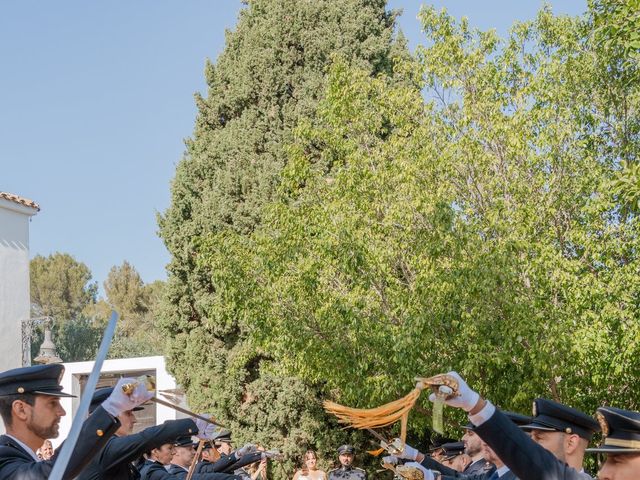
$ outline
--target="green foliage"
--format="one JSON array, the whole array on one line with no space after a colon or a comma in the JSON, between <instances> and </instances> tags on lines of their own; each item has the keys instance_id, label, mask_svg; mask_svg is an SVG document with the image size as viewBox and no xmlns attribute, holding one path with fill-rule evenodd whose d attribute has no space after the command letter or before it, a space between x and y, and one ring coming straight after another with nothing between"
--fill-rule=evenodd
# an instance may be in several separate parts
<instances>
[{"instance_id":1,"label":"green foliage","mask_svg":"<svg viewBox=\"0 0 640 480\"><path fill-rule=\"evenodd\" d=\"M71 255L57 252L46 257L38 255L31 260L30 265L32 316L54 316L57 322L63 323L77 316L90 304L95 302L97 291L97 284L91 282L91 272L85 264L74 259Z\"/></svg>"},{"instance_id":2,"label":"green foliage","mask_svg":"<svg viewBox=\"0 0 640 480\"><path fill-rule=\"evenodd\" d=\"M515 24L505 41L492 32L473 31L444 12L425 7L420 16L428 41L418 52L424 78L423 92L410 81L401 82L338 62L331 71L327 93L313 122L301 122L284 172L278 198L266 208L261 225L249 236L224 231L211 235L199 245L200 268L210 270L217 295L210 311L222 326L232 319L246 321L257 344L275 358L282 371L310 382L323 382L325 394L353 406L373 406L407 393L414 377L456 368L499 405L526 412L535 396L548 396L589 411L606 403L638 410L640 327L638 305L638 219L620 215L622 205L610 186L620 168L621 159L637 151L637 106L637 88L609 69L608 53L591 42L592 18L555 17L545 8L533 22ZM396 65L407 79L416 78L411 61ZM424 423L415 415L414 429Z\"/></svg>"},{"instance_id":3,"label":"green foliage","mask_svg":"<svg viewBox=\"0 0 640 480\"><path fill-rule=\"evenodd\" d=\"M225 50L214 64L208 62L205 72L208 88L206 97L197 95L198 114L193 138L187 140L187 153L178 166L172 186L172 205L159 220L160 233L172 256L163 311L163 328L170 340L168 365L180 383L187 389L191 403L211 408L225 423L237 426L235 434L242 437L249 427L241 423L243 400L252 383L261 379L261 367L274 361L271 352L248 341L247 333L253 326L253 319L248 315L235 316L239 290L246 291L246 286L237 285L238 292L218 293L215 267L203 262L199 249L209 233L248 236L262 220L262 208L274 198L281 172L288 160L286 146L292 142L294 128L301 122L313 123L318 102L325 92L328 66L333 55L341 55L347 62L373 74L391 71L393 56L407 56L405 43L393 41L395 13L385 11L385 0L331 0L320 2L301 0L251 0L241 12L236 29L227 33ZM317 399L307 405L298 404L299 411L294 417L303 417L309 412L325 418L318 408ZM296 383L294 379L281 378L278 365L269 367L280 381ZM225 261L232 269L239 259L229 255ZM281 425L284 436L291 426ZM276 429L274 423L264 429Z\"/></svg>"},{"instance_id":4,"label":"green foliage","mask_svg":"<svg viewBox=\"0 0 640 480\"><path fill-rule=\"evenodd\" d=\"M159 304L164 291L165 283L161 281L145 284L136 269L125 260L122 265L112 267L104 284L106 296L106 301L97 306L97 310L102 311L102 317L107 319L110 309L114 308L120 316L117 334L111 346L109 353L109 358L122 358L159 355L163 353L164 349L165 339L159 329L157 323Z\"/></svg>"},{"instance_id":5,"label":"green foliage","mask_svg":"<svg viewBox=\"0 0 640 480\"><path fill-rule=\"evenodd\" d=\"M621 66L626 70L637 71L638 63L640 59L640 0L590 0L589 7L594 20L594 36L599 44L608 51L613 53L616 58L621 61Z\"/></svg>"},{"instance_id":6,"label":"green foliage","mask_svg":"<svg viewBox=\"0 0 640 480\"><path fill-rule=\"evenodd\" d=\"M640 145L639 84L632 81L636 66L622 58L630 52L603 41L602 22L615 26L616 2L594 2L586 16L556 17L545 7L533 21L515 24L506 38L471 29L465 19L457 21L445 12L425 7L419 15L427 38L414 59L394 54L387 41L387 61L364 65L342 52L316 86L308 104L309 92L277 106L286 128L263 127L274 108L274 96L262 96L264 76L259 69L248 79L241 45L261 62L266 53L243 40L260 42L244 30L250 25L260 33L274 13L261 2L250 3L217 66L208 68L209 98L201 102L196 134L173 182L173 205L161 221L161 232L173 256L164 313L164 327L171 336L171 367L198 407L210 407L244 437L287 443L298 430L277 412L299 413L309 431L319 434L317 397L328 397L353 406L371 407L408 393L415 377L455 369L500 406L526 412L535 396L547 396L591 412L604 403L639 410L640 374L640 303L636 287L640 280L637 159ZM279 389L299 392L309 410L280 404ZM283 106L300 100L310 108L299 115L286 116ZM420 435L427 417L412 415L412 433ZM289 76L282 74L268 92L289 84ZM244 81L232 86L222 80L233 74ZM276 143L256 143L253 135L266 136ZM277 70L287 60L270 56ZM418 413L429 412L428 402L423 398ZM449 416L450 430L458 418Z\"/></svg>"},{"instance_id":7,"label":"green foliage","mask_svg":"<svg viewBox=\"0 0 640 480\"><path fill-rule=\"evenodd\" d=\"M107 298L109 302L119 313L123 320L132 317L138 316L148 312L148 301L147 296L142 279L137 271L125 260L122 265L112 267L104 283L104 287Z\"/></svg>"},{"instance_id":8,"label":"green foliage","mask_svg":"<svg viewBox=\"0 0 640 480\"><path fill-rule=\"evenodd\" d=\"M54 342L59 356L66 362L72 362L92 360L95 358L98 349L104 332L104 323L92 320L82 315L74 318L57 328L54 328Z\"/></svg>"},{"instance_id":9,"label":"green foliage","mask_svg":"<svg viewBox=\"0 0 640 480\"><path fill-rule=\"evenodd\" d=\"M88 267L67 254L55 253L48 257L36 256L30 263L32 316L51 316L53 320L52 327L53 339L58 355L66 362L93 360L97 351L112 308L116 309L121 317L116 335L109 352L109 358L120 358L163 354L165 340L155 323L158 305L164 290L164 282L158 281L145 285L134 267L125 261L122 266L112 268L105 283L106 301L101 299L96 302L97 284L89 282L92 276ZM32 358L38 356L43 337L42 327L35 325L31 344Z\"/></svg>"}]
</instances>

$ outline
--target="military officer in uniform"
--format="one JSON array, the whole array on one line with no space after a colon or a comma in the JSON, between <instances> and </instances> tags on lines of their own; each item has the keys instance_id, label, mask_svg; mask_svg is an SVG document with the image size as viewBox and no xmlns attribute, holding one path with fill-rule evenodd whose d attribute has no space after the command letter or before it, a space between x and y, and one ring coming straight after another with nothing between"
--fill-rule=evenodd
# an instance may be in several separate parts
<instances>
[{"instance_id":1,"label":"military officer in uniform","mask_svg":"<svg viewBox=\"0 0 640 480\"><path fill-rule=\"evenodd\" d=\"M221 429L213 435L213 444L219 456L218 460L212 462L205 459L196 466L196 472L201 473L210 473L215 472L228 473L232 473L242 478L242 468L262 459L267 454L264 452L257 451L256 446L252 444L247 444L237 450L233 450L233 442L231 438L232 434L229 430Z\"/></svg>"},{"instance_id":2,"label":"military officer in uniform","mask_svg":"<svg viewBox=\"0 0 640 480\"><path fill-rule=\"evenodd\" d=\"M467 480L493 480L499 478L506 477L502 480L514 480L517 478L501 460L483 441L480 442L481 454L492 466L488 471L472 474L462 473L439 462L430 457L423 454L409 445L405 445L403 452L398 456L402 459L417 462L428 471L424 474L425 480L432 480L436 477L435 472L440 473L443 480L447 480L455 478ZM504 412L504 414L512 423L517 428L521 428L531 422L531 417L513 412Z\"/></svg>"},{"instance_id":3,"label":"military officer in uniform","mask_svg":"<svg viewBox=\"0 0 640 480\"><path fill-rule=\"evenodd\" d=\"M140 470L141 480L184 480L188 473L190 462L194 460L193 444L190 436L183 436L176 441L171 443L167 443L153 449L147 453L147 460ZM194 473L191 480L241 480L237 476L224 473ZM187 449L180 454L185 458L179 460L176 454L176 449ZM186 456L189 458L189 464L186 465Z\"/></svg>"},{"instance_id":4,"label":"military officer in uniform","mask_svg":"<svg viewBox=\"0 0 640 480\"><path fill-rule=\"evenodd\" d=\"M482 441L478 435L473 430L474 426L470 423L468 423L462 427L465 431L462 440L465 447L465 453L470 457L471 462L462 473L468 475L485 474L485 473L494 471L493 465L484 458L483 453Z\"/></svg>"},{"instance_id":5,"label":"military officer in uniform","mask_svg":"<svg viewBox=\"0 0 640 480\"><path fill-rule=\"evenodd\" d=\"M145 453L146 460L140 469L141 480L153 480L176 479L168 473L165 466L170 464L173 455L174 447L172 443L165 443L156 447Z\"/></svg>"},{"instance_id":6,"label":"military officer in uniform","mask_svg":"<svg viewBox=\"0 0 640 480\"><path fill-rule=\"evenodd\" d=\"M191 436L179 436L173 443L173 454L171 462L167 469L170 474L175 476L178 478L186 478L190 467L195 458L195 446Z\"/></svg>"},{"instance_id":7,"label":"military officer in uniform","mask_svg":"<svg viewBox=\"0 0 640 480\"><path fill-rule=\"evenodd\" d=\"M557 459L562 461L579 472L584 472L583 463L586 449L593 436L600 428L598 422L592 417L578 410L551 400L542 398L534 399L533 410L534 417L531 423L522 427L524 431L529 431L532 439L537 443L555 455Z\"/></svg>"},{"instance_id":8,"label":"military officer in uniform","mask_svg":"<svg viewBox=\"0 0 640 480\"><path fill-rule=\"evenodd\" d=\"M135 411L143 410L139 406L122 413L118 418L121 424L114 437L110 438L105 446L82 473L77 480L136 480L141 476L132 463L145 452L183 435L194 435L199 433L205 436L209 425L214 426L203 421L195 422L191 419L169 420L160 425L150 427L136 434L132 434L133 428L136 422ZM93 395L90 412L94 411L113 391L112 387L98 389Z\"/></svg>"},{"instance_id":9,"label":"military officer in uniform","mask_svg":"<svg viewBox=\"0 0 640 480\"><path fill-rule=\"evenodd\" d=\"M603 437L602 443L599 447L586 450L590 452L606 454L606 458L598 474L598 480L637 480L640 476L640 413L620 409L613 407L602 407L597 409L596 416L602 429Z\"/></svg>"},{"instance_id":10,"label":"military officer in uniform","mask_svg":"<svg viewBox=\"0 0 640 480\"><path fill-rule=\"evenodd\" d=\"M367 475L366 471L360 468L353 467L353 462L355 458L355 450L353 446L349 445L342 445L337 450L339 457L340 467L329 471L328 476L328 480L367 480Z\"/></svg>"},{"instance_id":11,"label":"military officer in uniform","mask_svg":"<svg viewBox=\"0 0 640 480\"><path fill-rule=\"evenodd\" d=\"M450 442L442 445L443 451L442 459L441 463L446 466L452 469L462 473L470 463L470 457L465 454L465 447L463 442Z\"/></svg>"},{"instance_id":12,"label":"military officer in uniform","mask_svg":"<svg viewBox=\"0 0 640 480\"><path fill-rule=\"evenodd\" d=\"M0 373L0 411L7 434L0 436L0 478L4 480L34 480L47 479L52 470L56 457L48 461L39 461L35 453L47 438L57 438L60 418L66 414L60 403L60 397L72 396L62 392L60 383L64 370L63 366L59 364L45 365L19 368ZM84 423L63 477L65 479L75 478L101 449L108 440L120 427L118 416L124 412L132 409L148 400L151 396L144 386L139 386L128 396L120 389L106 398L102 405L95 410ZM121 379L121 385L134 379Z\"/></svg>"},{"instance_id":13,"label":"military officer in uniform","mask_svg":"<svg viewBox=\"0 0 640 480\"><path fill-rule=\"evenodd\" d=\"M444 437L439 437L439 436L432 440L431 445L428 449L428 453L430 457L439 462L442 460L443 449L442 444L454 442L456 441L456 439Z\"/></svg>"},{"instance_id":14,"label":"military officer in uniform","mask_svg":"<svg viewBox=\"0 0 640 480\"><path fill-rule=\"evenodd\" d=\"M512 471L520 480L587 480L591 478L588 474L569 465L562 459L557 458L553 453L537 443L511 422L505 414L499 410L490 402L480 397L478 393L472 390L456 372L450 372L448 375L458 382L458 393L445 401L449 406L464 409L469 415L469 419L475 427L475 431L483 440ZM574 430L564 432L572 436ZM436 396L432 395L429 399L434 400ZM544 421L547 419L538 419Z\"/></svg>"}]
</instances>

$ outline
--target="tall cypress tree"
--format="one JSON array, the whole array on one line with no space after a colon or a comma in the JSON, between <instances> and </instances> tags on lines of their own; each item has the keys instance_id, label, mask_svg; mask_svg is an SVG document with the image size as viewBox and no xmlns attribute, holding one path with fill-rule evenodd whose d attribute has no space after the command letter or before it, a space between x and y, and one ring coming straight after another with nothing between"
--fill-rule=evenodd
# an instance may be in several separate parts
<instances>
[{"instance_id":1,"label":"tall cypress tree","mask_svg":"<svg viewBox=\"0 0 640 480\"><path fill-rule=\"evenodd\" d=\"M322 440L312 438L325 427L312 390L295 379L279 377L268 352L256 351L246 338L246 319L213 317L210 313L216 302L215 272L199 260L198 244L206 235L228 230L247 236L260 223L262 207L273 198L281 170L286 164L286 146L291 143L295 127L302 121L313 121L317 105L324 92L328 67L334 55L375 75L392 72L393 56L406 54L406 45L394 35L396 13L386 10L386 0L248 0L240 13L236 29L227 33L225 49L215 63L207 63L205 72L208 88L207 97L196 95L198 111L193 137L187 141L187 152L178 166L173 182L171 206L159 220L160 234L172 256L161 324L169 338L169 367L187 391L193 407L210 408L233 428L235 435L270 444L284 442L284 448L292 453L305 444L322 448ZM266 389L272 389L268 395L260 395Z\"/></svg>"}]
</instances>

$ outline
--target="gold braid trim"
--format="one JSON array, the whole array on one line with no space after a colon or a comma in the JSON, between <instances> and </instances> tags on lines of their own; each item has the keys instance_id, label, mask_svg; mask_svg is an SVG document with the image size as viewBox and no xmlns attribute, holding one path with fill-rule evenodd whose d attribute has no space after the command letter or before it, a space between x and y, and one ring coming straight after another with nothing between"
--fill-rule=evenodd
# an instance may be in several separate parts
<instances>
[{"instance_id":1,"label":"gold braid trim","mask_svg":"<svg viewBox=\"0 0 640 480\"><path fill-rule=\"evenodd\" d=\"M359 409L346 407L330 401L323 402L324 409L337 417L339 422L355 428L362 429L370 428L374 429L391 425L402 419L402 430L406 431L406 424L409 411L412 409L420 395L422 389L416 388L403 398L372 409Z\"/></svg>"},{"instance_id":2,"label":"gold braid trim","mask_svg":"<svg viewBox=\"0 0 640 480\"><path fill-rule=\"evenodd\" d=\"M456 379L447 374L441 374L427 378L417 378L417 385L410 393L400 399L375 408L367 409L359 409L343 406L331 401L323 401L324 409L329 413L335 415L340 423L359 429L374 429L389 426L400 420L401 424L401 431L400 438L404 444L406 439L408 416L410 411L414 406L424 388L429 387L435 392L443 385L451 388L452 392L449 397L458 395L458 383Z\"/></svg>"}]
</instances>

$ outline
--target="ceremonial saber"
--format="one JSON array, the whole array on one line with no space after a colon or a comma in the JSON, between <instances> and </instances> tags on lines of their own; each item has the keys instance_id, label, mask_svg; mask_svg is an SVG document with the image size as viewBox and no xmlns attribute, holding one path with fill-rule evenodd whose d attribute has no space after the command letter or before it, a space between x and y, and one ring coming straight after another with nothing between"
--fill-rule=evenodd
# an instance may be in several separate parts
<instances>
[{"instance_id":1,"label":"ceremonial saber","mask_svg":"<svg viewBox=\"0 0 640 480\"><path fill-rule=\"evenodd\" d=\"M90 405L99 377L101 368L106 357L115 331L118 318L118 314L112 310L110 320L105 330L93 368L86 383L79 407L75 414L69 434L62 446L60 453L57 457L48 480L61 480L64 474L74 448L77 442L79 435Z\"/></svg>"},{"instance_id":2,"label":"ceremonial saber","mask_svg":"<svg viewBox=\"0 0 640 480\"><path fill-rule=\"evenodd\" d=\"M198 445L196 453L194 458L190 466L188 473L186 477L186 480L191 480L192 477L195 471L195 468L200 456L203 449L204 443L205 445L205 440L200 439Z\"/></svg>"},{"instance_id":3,"label":"ceremonial saber","mask_svg":"<svg viewBox=\"0 0 640 480\"><path fill-rule=\"evenodd\" d=\"M215 419L206 417L195 413L185 408L165 400L161 399L156 396L149 399L149 401L171 408L186 415L206 422L222 428L226 428L225 426L217 422ZM123 392L129 396L135 389L137 385L144 383L148 391L152 391L156 390L156 382L155 377L148 375L143 375L137 379L135 383L126 384L122 386ZM168 396L160 390L158 393Z\"/></svg>"},{"instance_id":4,"label":"ceremonial saber","mask_svg":"<svg viewBox=\"0 0 640 480\"><path fill-rule=\"evenodd\" d=\"M223 428L227 428L212 418L207 418L201 415L195 413L189 410L157 397L154 397L149 400L156 403L173 409L184 414L217 426Z\"/></svg>"},{"instance_id":5,"label":"ceremonial saber","mask_svg":"<svg viewBox=\"0 0 640 480\"><path fill-rule=\"evenodd\" d=\"M381 442L385 444L388 444L388 442L384 437L374 430L370 428L366 428L367 433L368 432L376 438Z\"/></svg>"}]
</instances>

